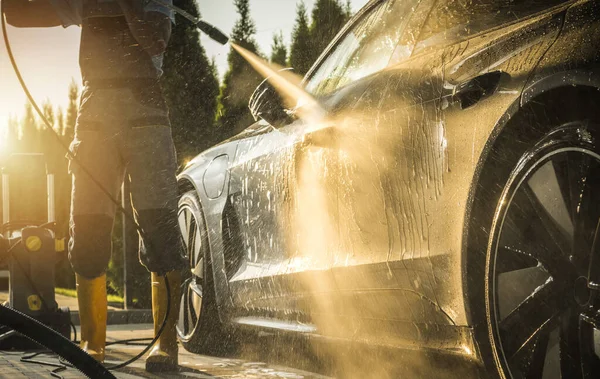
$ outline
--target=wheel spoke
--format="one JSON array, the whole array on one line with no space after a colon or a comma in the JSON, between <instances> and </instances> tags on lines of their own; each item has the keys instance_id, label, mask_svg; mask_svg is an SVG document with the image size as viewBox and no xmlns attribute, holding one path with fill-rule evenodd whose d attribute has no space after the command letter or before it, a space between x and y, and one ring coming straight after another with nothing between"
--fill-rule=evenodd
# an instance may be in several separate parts
<instances>
[{"instance_id":1,"label":"wheel spoke","mask_svg":"<svg viewBox=\"0 0 600 379\"><path fill-rule=\"evenodd\" d=\"M500 319L504 319L536 291L536 289L544 285L549 280L550 276L542 267L537 266L535 267L527 268L503 273L498 275L497 282L497 288L499 308L499 313Z\"/></svg>"},{"instance_id":2,"label":"wheel spoke","mask_svg":"<svg viewBox=\"0 0 600 379\"><path fill-rule=\"evenodd\" d=\"M550 336L550 330L546 330L539 333L536 337L531 339L529 343L524 347L515 355L510 363L511 367L515 369L523 374L524 379L539 379L543 377Z\"/></svg>"},{"instance_id":3,"label":"wheel spoke","mask_svg":"<svg viewBox=\"0 0 600 379\"><path fill-rule=\"evenodd\" d=\"M190 222L189 229L189 239L187 252L190 259L190 262L195 259L194 253L195 243L197 233L196 229L197 229L196 225L195 218L192 218Z\"/></svg>"},{"instance_id":4,"label":"wheel spoke","mask_svg":"<svg viewBox=\"0 0 600 379\"><path fill-rule=\"evenodd\" d=\"M181 298L178 319L178 328L182 334L186 334L185 327L185 320L184 322L185 316L185 302L186 304L185 297L185 291L184 294Z\"/></svg>"},{"instance_id":5,"label":"wheel spoke","mask_svg":"<svg viewBox=\"0 0 600 379\"><path fill-rule=\"evenodd\" d=\"M193 308L193 298L194 294L192 289L191 288L191 284L188 288L188 299L187 316L188 328L187 330L189 334L193 329L195 325L193 312L194 313L195 312Z\"/></svg>"},{"instance_id":6,"label":"wheel spoke","mask_svg":"<svg viewBox=\"0 0 600 379\"><path fill-rule=\"evenodd\" d=\"M524 301L509 314L505 318L500 320L500 335L504 351L510 358L516 354L529 343L533 341L537 334L546 330L564 307L562 303L562 292L557 284L550 278L546 283L538 288Z\"/></svg>"},{"instance_id":7,"label":"wheel spoke","mask_svg":"<svg viewBox=\"0 0 600 379\"><path fill-rule=\"evenodd\" d=\"M560 357L561 374L562 378L577 379L582 378L581 359L579 337L579 316L572 308L563 316L560 332L560 343L559 347Z\"/></svg>"},{"instance_id":8,"label":"wheel spoke","mask_svg":"<svg viewBox=\"0 0 600 379\"><path fill-rule=\"evenodd\" d=\"M589 259L589 265L587 269L587 276L590 287L598 291L600 284L600 219L599 219L594 235L592 244L591 255Z\"/></svg>"},{"instance_id":9,"label":"wheel spoke","mask_svg":"<svg viewBox=\"0 0 600 379\"><path fill-rule=\"evenodd\" d=\"M202 246L202 237L201 232L197 225L196 229L194 243L194 250L193 248L194 256L194 266L192 266L193 268L196 264L196 262L200 255L201 250Z\"/></svg>"},{"instance_id":10,"label":"wheel spoke","mask_svg":"<svg viewBox=\"0 0 600 379\"><path fill-rule=\"evenodd\" d=\"M184 335L188 334L189 329L187 317L187 310L189 307L189 294L190 278L182 285L182 299L180 308L179 319L179 323L181 331Z\"/></svg>"},{"instance_id":11,"label":"wheel spoke","mask_svg":"<svg viewBox=\"0 0 600 379\"><path fill-rule=\"evenodd\" d=\"M187 248L189 242L188 237L188 231L189 223L188 225L187 214L190 212L185 208L183 208L179 213L178 218L179 226L185 243Z\"/></svg>"},{"instance_id":12,"label":"wheel spoke","mask_svg":"<svg viewBox=\"0 0 600 379\"><path fill-rule=\"evenodd\" d=\"M562 154L553 158L552 163L553 168L556 174L556 178L567 210L570 222L574 224L576 217L576 211L579 200L579 196L581 188L580 184L582 162L581 155L573 156L570 154ZM584 156L583 160L587 160L587 156Z\"/></svg>"},{"instance_id":13,"label":"wheel spoke","mask_svg":"<svg viewBox=\"0 0 600 379\"><path fill-rule=\"evenodd\" d=\"M589 259L600 214L600 165L596 164L590 164L581 180L582 183L578 200L575 219L576 231L574 246L574 254L578 264L581 269L581 273L587 275L587 271Z\"/></svg>"},{"instance_id":14,"label":"wheel spoke","mask_svg":"<svg viewBox=\"0 0 600 379\"><path fill-rule=\"evenodd\" d=\"M191 291L191 302L192 306L190 307L192 319L192 325L194 325L195 326L198 320L199 312L201 308L201 298L196 291L195 287L194 289L194 285L193 283L190 287Z\"/></svg>"},{"instance_id":15,"label":"wheel spoke","mask_svg":"<svg viewBox=\"0 0 600 379\"><path fill-rule=\"evenodd\" d=\"M502 274L514 271L538 267L539 263L533 256L524 251L517 248L518 244L514 244L512 245L507 245L499 247L498 257L495 270L497 275L502 275ZM517 239L513 237L508 237L509 240L514 241Z\"/></svg>"},{"instance_id":16,"label":"wheel spoke","mask_svg":"<svg viewBox=\"0 0 600 379\"><path fill-rule=\"evenodd\" d=\"M560 277L566 274L571 266L568 258L571 250L571 243L558 229L552 220L538 203L532 191L523 185L514 198L504 222L504 226L501 237L501 245L513 250L513 253L520 253L536 260L542 264L552 276ZM501 254L497 267L503 270L503 258Z\"/></svg>"},{"instance_id":17,"label":"wheel spoke","mask_svg":"<svg viewBox=\"0 0 600 379\"><path fill-rule=\"evenodd\" d=\"M560 172L557 172L556 167L553 161L548 161L537 169L522 188L533 201L534 207L547 228L553 232L560 232L572 242L574 234L574 227L569 208L570 202L570 191L562 191L559 182ZM564 241L558 239L556 242L564 252L563 247ZM570 248L570 244L566 244L566 249ZM565 252L570 253L570 249Z\"/></svg>"},{"instance_id":18,"label":"wheel spoke","mask_svg":"<svg viewBox=\"0 0 600 379\"><path fill-rule=\"evenodd\" d=\"M198 262L195 266L192 266L192 274L196 276L197 278L202 279L204 278L204 258L200 258Z\"/></svg>"}]
</instances>

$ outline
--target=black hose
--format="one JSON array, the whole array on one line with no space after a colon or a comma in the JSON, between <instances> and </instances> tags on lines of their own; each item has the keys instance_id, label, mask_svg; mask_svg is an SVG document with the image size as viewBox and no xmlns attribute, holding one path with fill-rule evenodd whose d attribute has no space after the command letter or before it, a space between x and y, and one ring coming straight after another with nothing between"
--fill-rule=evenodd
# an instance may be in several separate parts
<instances>
[{"instance_id":1,"label":"black hose","mask_svg":"<svg viewBox=\"0 0 600 379\"><path fill-rule=\"evenodd\" d=\"M39 359L33 359L40 355L51 353L52 352L47 352L41 351L43 352L37 352L29 355L25 355L21 357L20 362L36 364L51 367L55 367L50 373L52 377L59 379L65 379L59 373L67 370L67 366L63 362L59 360L59 363L56 363L38 360Z\"/></svg>"},{"instance_id":2,"label":"black hose","mask_svg":"<svg viewBox=\"0 0 600 379\"><path fill-rule=\"evenodd\" d=\"M2 320L2 325L6 326L32 340L49 349L70 363L74 367L89 377L94 378L115 378L109 371L125 367L138 360L150 350L158 340L162 334L166 326L171 306L171 290L167 275L164 276L167 301L167 306L164 319L158 332L152 340L140 353L128 360L121 363L106 367L100 363L63 336L47 326L32 318L22 313L11 308L0 305L0 320ZM66 368L61 364L53 364L41 361L35 361L27 358L22 362L42 364L59 368L53 372L53 376ZM133 339L129 340L117 341L112 342L108 345L116 344L129 341L144 340L146 339ZM54 339L57 335L61 338ZM98 367L103 370L97 371ZM82 355L85 359L81 360ZM77 365L73 362L79 362ZM94 363L92 366L90 362Z\"/></svg>"},{"instance_id":3,"label":"black hose","mask_svg":"<svg viewBox=\"0 0 600 379\"><path fill-rule=\"evenodd\" d=\"M16 310L0 305L0 319L3 324L18 332L22 335L32 340L53 351L68 361L74 367L90 378L109 378L116 379L114 375L105 367L62 335L36 320Z\"/></svg>"}]
</instances>

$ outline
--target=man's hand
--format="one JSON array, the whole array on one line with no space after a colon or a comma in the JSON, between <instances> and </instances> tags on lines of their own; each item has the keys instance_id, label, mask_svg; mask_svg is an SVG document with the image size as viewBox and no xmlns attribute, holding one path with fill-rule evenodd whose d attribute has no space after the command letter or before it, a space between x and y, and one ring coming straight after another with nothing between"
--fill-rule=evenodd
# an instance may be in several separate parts
<instances>
[{"instance_id":1,"label":"man's hand","mask_svg":"<svg viewBox=\"0 0 600 379\"><path fill-rule=\"evenodd\" d=\"M54 8L48 0L0 0L2 2L8 24L18 27L53 27L62 25L61 21L58 16Z\"/></svg>"},{"instance_id":2,"label":"man's hand","mask_svg":"<svg viewBox=\"0 0 600 379\"><path fill-rule=\"evenodd\" d=\"M135 0L117 0L122 9L129 26L131 32L143 49L147 51L150 56L156 56L164 53L171 35L171 20L164 14L157 12L144 12L140 9L137 9L134 5Z\"/></svg>"}]
</instances>

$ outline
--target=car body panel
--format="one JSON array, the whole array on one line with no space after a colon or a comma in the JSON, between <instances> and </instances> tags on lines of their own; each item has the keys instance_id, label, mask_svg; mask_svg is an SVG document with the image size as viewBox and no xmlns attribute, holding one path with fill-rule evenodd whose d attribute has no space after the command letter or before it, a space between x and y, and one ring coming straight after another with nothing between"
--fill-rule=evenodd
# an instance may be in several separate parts
<instances>
[{"instance_id":1,"label":"car body panel","mask_svg":"<svg viewBox=\"0 0 600 379\"><path fill-rule=\"evenodd\" d=\"M529 101L541 92L571 84L600 86L597 68L599 34L597 1L566 2L548 11L473 36L468 39L415 52L412 57L351 84L323 101L332 118L322 125L308 125L300 121L277 129L261 120L233 139L200 155L180 177L193 182L200 193L203 174L213 158L226 154L230 163L223 195L215 199L200 194L210 229L211 244L223 320L310 333L367 343L409 348L424 347L472 357L477 356L469 298L469 276L465 238L473 192L489 146L523 102ZM240 269L228 278L222 265L220 225L228 201L240 221L244 247ZM456 93L463 83L495 71L502 74L492 92L466 108ZM575 39L588 41L583 50L569 42ZM335 46L335 40L320 60ZM373 0L365 9L379 3Z\"/></svg>"}]
</instances>

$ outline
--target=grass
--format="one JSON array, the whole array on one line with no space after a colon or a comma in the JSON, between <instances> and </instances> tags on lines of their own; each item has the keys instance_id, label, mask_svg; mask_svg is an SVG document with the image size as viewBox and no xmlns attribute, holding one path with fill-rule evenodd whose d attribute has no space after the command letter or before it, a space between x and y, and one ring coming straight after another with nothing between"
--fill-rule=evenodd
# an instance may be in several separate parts
<instances>
[{"instance_id":1,"label":"grass","mask_svg":"<svg viewBox=\"0 0 600 379\"><path fill-rule=\"evenodd\" d=\"M76 290L74 289L56 288L54 293L61 295L75 298L77 297ZM107 297L109 303L123 303L124 301L122 297L116 295L112 295L108 294Z\"/></svg>"}]
</instances>

